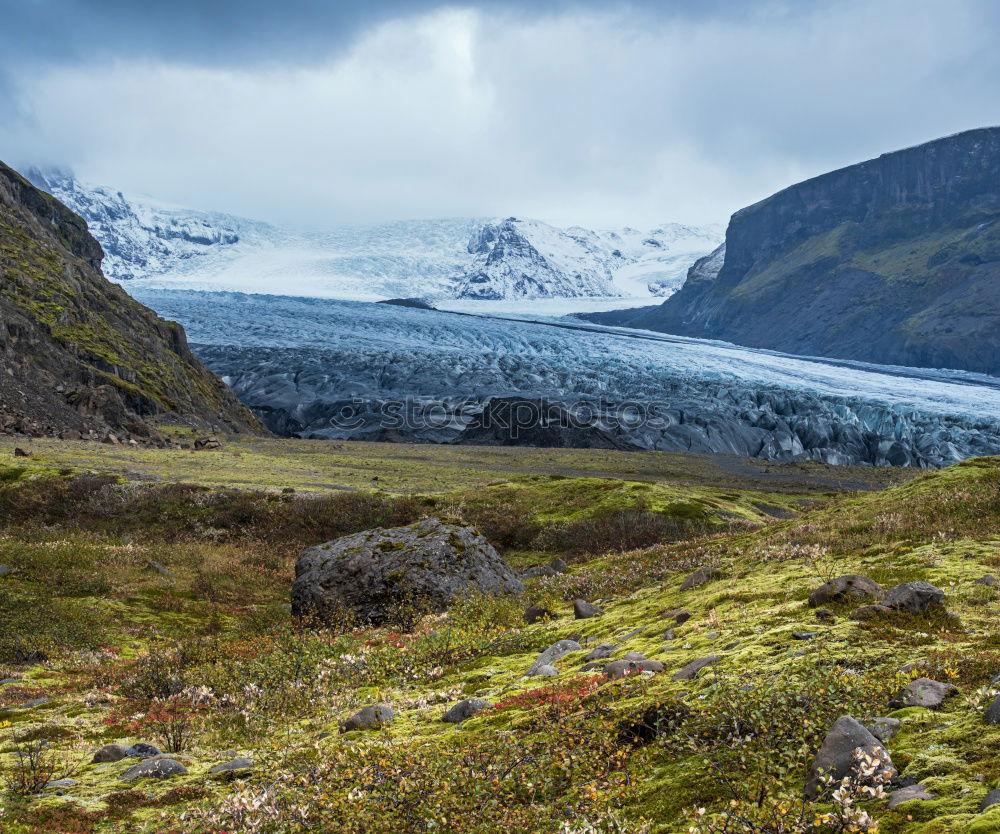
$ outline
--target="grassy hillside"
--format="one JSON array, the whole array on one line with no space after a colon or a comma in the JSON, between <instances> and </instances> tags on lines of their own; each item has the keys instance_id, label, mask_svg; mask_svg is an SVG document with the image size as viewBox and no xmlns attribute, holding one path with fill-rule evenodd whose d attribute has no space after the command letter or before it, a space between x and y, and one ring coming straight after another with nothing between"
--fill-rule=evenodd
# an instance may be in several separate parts
<instances>
[{"instance_id":1,"label":"grassy hillside","mask_svg":"<svg viewBox=\"0 0 1000 834\"><path fill-rule=\"evenodd\" d=\"M862 804L886 832L982 834L1000 829L1000 810L976 813L982 798L1000 783L1000 728L984 723L990 681L1000 669L999 591L974 581L1000 568L1000 458L978 459L873 492L831 492L829 470L795 471L737 461L548 450L465 450L422 447L326 447L257 441L211 453L172 453L161 458L82 444L37 445L37 459L0 457L0 563L11 569L0 580L0 764L5 789L0 829L6 832L431 831L456 832L770 832L841 831L831 804L801 799L809 763L837 716L898 717L901 731L888 744L895 766L936 796L890 809L879 798ZM377 630L346 621L324 629L295 629L286 609L294 556L303 546L368 527L407 524L428 514L476 525L519 567L564 558L569 572L527 581L523 599L467 598L442 616L401 610L398 622ZM829 605L830 619L819 619L805 599L824 579L859 572L885 585L922 578L946 590L945 612L852 621L848 604ZM92 765L92 753L107 742L153 742L185 764L188 773L161 780L120 781L135 759ZM603 642L661 661L665 670L611 681L582 667L584 655ZM940 710L889 708L891 696L918 673L958 688ZM379 731L338 733L339 723L363 705L391 703L399 718ZM556 678L524 678L540 650L567 637L585 647L558 660ZM363 460L381 483L399 474L411 488L380 492L337 489ZM475 695L494 706L456 727L439 719L454 702ZM682 666L714 654L720 659L691 680L672 680ZM580 596L603 607L604 616L575 621L571 602ZM234 490L252 468L237 453L257 464L268 491ZM244 754L254 763L228 780L209 769ZM681 591L681 581L700 565L717 571L707 584ZM526 626L521 613L529 602L545 605L556 617ZM65 776L74 782L39 792L34 784ZM197 460L203 484L180 484L194 468ZM282 479L315 491L282 492Z\"/></svg>"}]
</instances>

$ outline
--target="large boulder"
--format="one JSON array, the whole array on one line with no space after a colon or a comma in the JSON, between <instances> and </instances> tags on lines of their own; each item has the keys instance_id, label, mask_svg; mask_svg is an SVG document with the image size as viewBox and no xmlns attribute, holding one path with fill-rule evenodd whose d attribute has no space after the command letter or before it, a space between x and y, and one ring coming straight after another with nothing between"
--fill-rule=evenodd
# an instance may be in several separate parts
<instances>
[{"instance_id":1,"label":"large boulder","mask_svg":"<svg viewBox=\"0 0 1000 834\"><path fill-rule=\"evenodd\" d=\"M813 762L806 786L806 797L814 800L822 791L822 778L826 776L839 780L851 773L855 765L854 751L860 748L870 755L879 759L884 769L892 769L891 760L887 751L874 735L855 719L849 716L842 716L833 724Z\"/></svg>"},{"instance_id":2,"label":"large boulder","mask_svg":"<svg viewBox=\"0 0 1000 834\"><path fill-rule=\"evenodd\" d=\"M920 614L929 608L942 605L945 595L944 591L925 581L919 580L900 584L892 588L887 592L882 604L891 609L903 610L913 614Z\"/></svg>"},{"instance_id":3,"label":"large boulder","mask_svg":"<svg viewBox=\"0 0 1000 834\"><path fill-rule=\"evenodd\" d=\"M582 646L579 642L567 639L562 639L553 644L546 649L542 651L536 660L529 669L526 675L531 676L542 674L541 670L547 667L551 667L553 663L569 653L581 650Z\"/></svg>"},{"instance_id":4,"label":"large boulder","mask_svg":"<svg viewBox=\"0 0 1000 834\"><path fill-rule=\"evenodd\" d=\"M884 596L884 590L878 583L866 577L858 575L844 575L828 581L817 588L810 594L808 602L811 607L819 607L837 601L841 601L846 599L861 600L868 598L879 600Z\"/></svg>"},{"instance_id":5,"label":"large boulder","mask_svg":"<svg viewBox=\"0 0 1000 834\"><path fill-rule=\"evenodd\" d=\"M897 709L908 707L922 707L930 709L936 709L940 707L948 696L954 693L957 689L954 685L933 680L922 676L910 682L890 702L890 707Z\"/></svg>"},{"instance_id":6,"label":"large boulder","mask_svg":"<svg viewBox=\"0 0 1000 834\"><path fill-rule=\"evenodd\" d=\"M178 775L185 775L188 771L183 764L167 755L158 755L146 759L131 767L121 776L121 780L127 781L139 778L148 778L163 779Z\"/></svg>"},{"instance_id":7,"label":"large boulder","mask_svg":"<svg viewBox=\"0 0 1000 834\"><path fill-rule=\"evenodd\" d=\"M430 610L442 611L460 595L472 591L496 594L523 592L522 584L489 543L472 529L431 518L405 527L369 530L305 549L298 557L292 595L292 611L295 616L314 616L324 620L345 610L362 621L378 624L386 622L401 605L416 603Z\"/></svg>"}]
</instances>

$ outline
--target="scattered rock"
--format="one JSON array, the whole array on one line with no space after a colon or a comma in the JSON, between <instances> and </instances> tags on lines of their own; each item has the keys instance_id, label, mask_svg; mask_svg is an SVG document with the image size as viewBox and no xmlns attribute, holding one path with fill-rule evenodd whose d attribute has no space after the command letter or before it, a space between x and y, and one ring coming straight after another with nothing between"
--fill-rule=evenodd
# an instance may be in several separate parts
<instances>
[{"instance_id":1,"label":"scattered rock","mask_svg":"<svg viewBox=\"0 0 1000 834\"><path fill-rule=\"evenodd\" d=\"M522 593L523 585L486 539L469 527L445 523L433 517L409 526L365 531L306 549L298 557L291 601L295 616L335 617L345 608L364 622L385 623L401 604L415 600L432 610L442 611L459 596L474 590L489 594Z\"/></svg>"},{"instance_id":2,"label":"scattered rock","mask_svg":"<svg viewBox=\"0 0 1000 834\"><path fill-rule=\"evenodd\" d=\"M677 681L694 679L702 669L703 669L720 661L721 657L717 655L710 656L695 660L686 665L673 676L673 680Z\"/></svg>"},{"instance_id":3,"label":"scattered rock","mask_svg":"<svg viewBox=\"0 0 1000 834\"><path fill-rule=\"evenodd\" d=\"M222 448L222 443L217 437L211 436L213 437L207 437L199 438L194 441L194 448L198 450L212 450Z\"/></svg>"},{"instance_id":4,"label":"scattered rock","mask_svg":"<svg viewBox=\"0 0 1000 834\"><path fill-rule=\"evenodd\" d=\"M622 635L619 639L624 642L633 638L641 634L645 631L645 626L641 626L637 628Z\"/></svg>"},{"instance_id":5,"label":"scattered rock","mask_svg":"<svg viewBox=\"0 0 1000 834\"><path fill-rule=\"evenodd\" d=\"M564 639L558 641L542 651L534 663L527 672L528 676L540 674L539 670L545 666L549 666L567 654L572 652L581 650L581 645L577 641Z\"/></svg>"},{"instance_id":6,"label":"scattered rock","mask_svg":"<svg viewBox=\"0 0 1000 834\"><path fill-rule=\"evenodd\" d=\"M13 456L16 457L27 458L31 456L28 451L20 447L15 447L13 452Z\"/></svg>"},{"instance_id":7,"label":"scattered rock","mask_svg":"<svg viewBox=\"0 0 1000 834\"><path fill-rule=\"evenodd\" d=\"M523 578L553 577L557 575L557 572L549 565L542 565L532 567L522 573Z\"/></svg>"},{"instance_id":8,"label":"scattered rock","mask_svg":"<svg viewBox=\"0 0 1000 834\"><path fill-rule=\"evenodd\" d=\"M128 757L128 748L124 745L116 743L112 743L104 746L95 752L92 758L92 763L105 763L118 761Z\"/></svg>"},{"instance_id":9,"label":"scattered rock","mask_svg":"<svg viewBox=\"0 0 1000 834\"><path fill-rule=\"evenodd\" d=\"M554 666L547 663L536 668L533 673L533 676L548 677L556 676L559 674L559 670Z\"/></svg>"},{"instance_id":10,"label":"scattered rock","mask_svg":"<svg viewBox=\"0 0 1000 834\"><path fill-rule=\"evenodd\" d=\"M890 706L895 709L910 707L922 707L933 709L940 707L945 698L956 691L956 687L951 684L939 682L925 677L921 677L908 683L897 696L890 701Z\"/></svg>"},{"instance_id":11,"label":"scattered rock","mask_svg":"<svg viewBox=\"0 0 1000 834\"><path fill-rule=\"evenodd\" d=\"M70 788L78 784L77 780L69 778L62 778L50 782L45 785L45 790L55 790L58 792L68 788Z\"/></svg>"},{"instance_id":12,"label":"scattered rock","mask_svg":"<svg viewBox=\"0 0 1000 834\"><path fill-rule=\"evenodd\" d=\"M471 698L460 701L450 708L442 717L442 721L449 723L457 724L462 722L482 711L491 707L491 703L485 700L477 698Z\"/></svg>"},{"instance_id":13,"label":"scattered rock","mask_svg":"<svg viewBox=\"0 0 1000 834\"><path fill-rule=\"evenodd\" d=\"M980 804L978 812L982 813L991 807L1000 804L1000 789L996 789L989 792Z\"/></svg>"},{"instance_id":14,"label":"scattered rock","mask_svg":"<svg viewBox=\"0 0 1000 834\"><path fill-rule=\"evenodd\" d=\"M567 572L569 568L568 564L563 560L559 558L555 558L550 562L550 566L556 573L561 574Z\"/></svg>"},{"instance_id":15,"label":"scattered rock","mask_svg":"<svg viewBox=\"0 0 1000 834\"><path fill-rule=\"evenodd\" d=\"M122 775L121 780L126 781L138 778L153 778L162 779L177 775L185 775L187 771L186 767L180 762L167 756L159 755L154 757L148 758L131 767Z\"/></svg>"},{"instance_id":16,"label":"scattered rock","mask_svg":"<svg viewBox=\"0 0 1000 834\"><path fill-rule=\"evenodd\" d=\"M576 619L584 619L591 618L602 615L604 613L602 609L582 599L578 599L574 601L574 615Z\"/></svg>"},{"instance_id":17,"label":"scattered rock","mask_svg":"<svg viewBox=\"0 0 1000 834\"><path fill-rule=\"evenodd\" d=\"M993 724L1000 724L1000 696L997 696L985 712L985 718L988 723Z\"/></svg>"},{"instance_id":18,"label":"scattered rock","mask_svg":"<svg viewBox=\"0 0 1000 834\"><path fill-rule=\"evenodd\" d=\"M902 723L897 719L889 717L876 718L871 724L865 726L881 743L886 744L896 735Z\"/></svg>"},{"instance_id":19,"label":"scattered rock","mask_svg":"<svg viewBox=\"0 0 1000 834\"><path fill-rule=\"evenodd\" d=\"M943 604L945 593L940 589L925 581L919 580L900 584L890 589L886 594L883 603L886 607L897 610L903 610L913 614L922 613L932 606L939 606Z\"/></svg>"},{"instance_id":20,"label":"scattered rock","mask_svg":"<svg viewBox=\"0 0 1000 834\"><path fill-rule=\"evenodd\" d=\"M818 632L800 631L792 632L792 637L797 640L812 640L818 636Z\"/></svg>"},{"instance_id":21,"label":"scattered rock","mask_svg":"<svg viewBox=\"0 0 1000 834\"><path fill-rule=\"evenodd\" d=\"M995 575L987 574L975 580L975 583L991 587L996 587L1000 584L1000 580Z\"/></svg>"},{"instance_id":22,"label":"scattered rock","mask_svg":"<svg viewBox=\"0 0 1000 834\"><path fill-rule=\"evenodd\" d=\"M842 601L847 598L860 600L869 597L875 600L881 600L885 593L883 588L877 583L866 577L854 574L841 576L826 582L811 593L808 599L808 604L812 607L816 608L833 602Z\"/></svg>"},{"instance_id":23,"label":"scattered rock","mask_svg":"<svg viewBox=\"0 0 1000 834\"><path fill-rule=\"evenodd\" d=\"M666 630L663 636L664 641L669 641L675 639L675 628L671 627Z\"/></svg>"},{"instance_id":24,"label":"scattered rock","mask_svg":"<svg viewBox=\"0 0 1000 834\"><path fill-rule=\"evenodd\" d=\"M821 777L829 776L838 781L851 772L855 766L854 751L860 748L870 755L878 757L884 767L891 767L891 761L888 753L878 739L856 720L849 716L842 716L836 721L826 737L812 764L810 777L806 785L806 797L813 800L821 793Z\"/></svg>"},{"instance_id":25,"label":"scattered rock","mask_svg":"<svg viewBox=\"0 0 1000 834\"><path fill-rule=\"evenodd\" d=\"M32 709L48 703L51 699L48 697L43 696L35 699L30 700L20 705L20 708L25 709Z\"/></svg>"},{"instance_id":26,"label":"scattered rock","mask_svg":"<svg viewBox=\"0 0 1000 834\"><path fill-rule=\"evenodd\" d=\"M210 769L209 774L218 778L238 778L251 770L253 766L252 759L244 757L239 757L216 765Z\"/></svg>"},{"instance_id":27,"label":"scattered rock","mask_svg":"<svg viewBox=\"0 0 1000 834\"><path fill-rule=\"evenodd\" d=\"M637 674L645 671L655 673L663 671L664 667L661 662L644 658L638 659L622 659L613 661L604 667L604 676L611 680L616 680L631 674Z\"/></svg>"},{"instance_id":28,"label":"scattered rock","mask_svg":"<svg viewBox=\"0 0 1000 834\"><path fill-rule=\"evenodd\" d=\"M828 609L820 608L815 611L815 616L817 620L824 621L829 621L835 619L833 612Z\"/></svg>"},{"instance_id":29,"label":"scattered rock","mask_svg":"<svg viewBox=\"0 0 1000 834\"><path fill-rule=\"evenodd\" d=\"M126 757L139 758L147 758L162 755L162 751L154 745L140 742L126 748Z\"/></svg>"},{"instance_id":30,"label":"scattered rock","mask_svg":"<svg viewBox=\"0 0 1000 834\"><path fill-rule=\"evenodd\" d=\"M536 622L554 618L554 614L548 609L539 605L531 605L524 612L524 619L527 624L533 624Z\"/></svg>"},{"instance_id":31,"label":"scattered rock","mask_svg":"<svg viewBox=\"0 0 1000 834\"><path fill-rule=\"evenodd\" d=\"M879 618L892 613L892 609L880 604L862 606L853 610L849 615L850 619L857 621L864 621Z\"/></svg>"},{"instance_id":32,"label":"scattered rock","mask_svg":"<svg viewBox=\"0 0 1000 834\"><path fill-rule=\"evenodd\" d=\"M644 654L640 652L635 651L631 651L624 654L621 659L628 661L640 661L646 659Z\"/></svg>"},{"instance_id":33,"label":"scattered rock","mask_svg":"<svg viewBox=\"0 0 1000 834\"><path fill-rule=\"evenodd\" d=\"M13 569L9 566L0 564L0 577L2 577L12 573Z\"/></svg>"},{"instance_id":34,"label":"scattered rock","mask_svg":"<svg viewBox=\"0 0 1000 834\"><path fill-rule=\"evenodd\" d=\"M913 800L921 800L923 801L935 799L935 795L930 793L920 784L915 784L893 792L889 796L887 807L892 809L905 802Z\"/></svg>"},{"instance_id":35,"label":"scattered rock","mask_svg":"<svg viewBox=\"0 0 1000 834\"><path fill-rule=\"evenodd\" d=\"M175 573L159 562L149 559L151 560L147 560L147 567L161 575L168 578L175 578Z\"/></svg>"},{"instance_id":36,"label":"scattered rock","mask_svg":"<svg viewBox=\"0 0 1000 834\"><path fill-rule=\"evenodd\" d=\"M358 730L376 729L395 720L395 713L389 705L383 704L378 704L363 708L343 722L339 728L342 733Z\"/></svg>"},{"instance_id":37,"label":"scattered rock","mask_svg":"<svg viewBox=\"0 0 1000 834\"><path fill-rule=\"evenodd\" d=\"M710 567L700 567L686 578L681 585L681 590L689 590L706 584L720 577L722 573L718 568Z\"/></svg>"},{"instance_id":38,"label":"scattered rock","mask_svg":"<svg viewBox=\"0 0 1000 834\"><path fill-rule=\"evenodd\" d=\"M682 609L669 612L666 617L673 618L677 625L682 625L690 619L692 615L690 611Z\"/></svg>"},{"instance_id":39,"label":"scattered rock","mask_svg":"<svg viewBox=\"0 0 1000 834\"><path fill-rule=\"evenodd\" d=\"M589 662L597 660L609 658L611 655L618 647L617 645L607 644L602 644L594 649L584 658L585 662Z\"/></svg>"}]
</instances>

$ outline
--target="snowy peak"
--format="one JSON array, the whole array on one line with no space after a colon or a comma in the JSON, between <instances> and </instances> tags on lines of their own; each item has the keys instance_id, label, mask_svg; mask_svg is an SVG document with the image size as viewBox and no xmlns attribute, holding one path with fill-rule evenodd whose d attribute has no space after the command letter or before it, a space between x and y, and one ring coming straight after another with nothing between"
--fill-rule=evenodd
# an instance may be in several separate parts
<instances>
[{"instance_id":1,"label":"snowy peak","mask_svg":"<svg viewBox=\"0 0 1000 834\"><path fill-rule=\"evenodd\" d=\"M103 271L111 279L121 281L163 274L171 271L182 261L208 254L213 250L239 243L242 237L240 226L248 222L230 216L159 206L127 197L121 192L103 186L83 185L66 169L33 167L26 172L26 180L54 196L86 220L90 231L99 240L105 252Z\"/></svg>"},{"instance_id":2,"label":"snowy peak","mask_svg":"<svg viewBox=\"0 0 1000 834\"><path fill-rule=\"evenodd\" d=\"M418 297L440 300L606 299L667 297L679 288L691 263L712 251L723 237L722 227L690 227L670 222L652 229L592 230L576 226L563 229L537 220L509 217L505 219L460 218L332 227L322 232L284 229L231 215L180 208L105 187L80 183L71 172L56 168L31 168L26 177L81 215L106 252L103 270L113 280L160 287L293 295L360 300Z\"/></svg>"},{"instance_id":3,"label":"snowy peak","mask_svg":"<svg viewBox=\"0 0 1000 834\"><path fill-rule=\"evenodd\" d=\"M568 297L617 297L667 296L679 288L692 262L712 251L722 236L722 229L715 227L697 228L671 223L644 232L629 227L613 231L598 231L577 227L561 229L539 221L511 217L485 224L472 235L467 248L473 260L457 284L455 296L460 298L489 299Z\"/></svg>"}]
</instances>

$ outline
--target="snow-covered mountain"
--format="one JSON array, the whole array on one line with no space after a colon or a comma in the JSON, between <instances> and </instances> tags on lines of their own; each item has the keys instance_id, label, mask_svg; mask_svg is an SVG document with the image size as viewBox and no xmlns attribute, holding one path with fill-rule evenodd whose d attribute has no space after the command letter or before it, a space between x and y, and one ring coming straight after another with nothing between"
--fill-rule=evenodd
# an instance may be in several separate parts
<instances>
[{"instance_id":1,"label":"snow-covered mountain","mask_svg":"<svg viewBox=\"0 0 1000 834\"><path fill-rule=\"evenodd\" d=\"M537 220L462 218L335 227L323 232L289 230L227 214L184 209L100 186L83 184L65 169L29 169L28 180L48 191L83 217L107 253L103 271L113 280L149 287L234 291L363 300L418 296L434 300L453 299L663 298L678 290L691 264L714 249L723 237L722 227L692 227L671 223L646 231L629 228L596 231L577 227L562 229Z\"/></svg>"}]
</instances>

